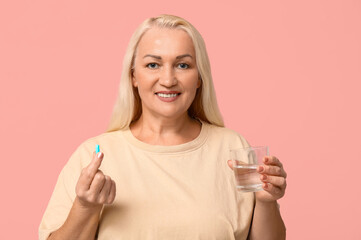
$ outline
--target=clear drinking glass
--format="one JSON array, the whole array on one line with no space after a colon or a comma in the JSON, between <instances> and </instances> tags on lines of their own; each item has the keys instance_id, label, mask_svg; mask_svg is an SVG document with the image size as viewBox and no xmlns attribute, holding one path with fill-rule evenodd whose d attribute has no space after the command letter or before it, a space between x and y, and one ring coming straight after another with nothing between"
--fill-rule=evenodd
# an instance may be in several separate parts
<instances>
[{"instance_id":1,"label":"clear drinking glass","mask_svg":"<svg viewBox=\"0 0 361 240\"><path fill-rule=\"evenodd\" d=\"M246 192L254 192L258 191L263 190L262 185L263 184L260 179L260 175L257 171L257 166L263 163L263 158L269 155L268 146L258 146L256 147L251 147L239 148L230 150L232 163L236 181L236 186L239 191Z\"/></svg>"}]
</instances>

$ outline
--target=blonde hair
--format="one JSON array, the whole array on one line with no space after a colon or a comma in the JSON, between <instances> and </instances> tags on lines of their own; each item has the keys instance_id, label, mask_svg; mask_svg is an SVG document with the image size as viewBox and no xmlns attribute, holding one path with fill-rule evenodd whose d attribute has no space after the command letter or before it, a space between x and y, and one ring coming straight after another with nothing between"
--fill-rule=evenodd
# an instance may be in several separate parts
<instances>
[{"instance_id":1,"label":"blonde hair","mask_svg":"<svg viewBox=\"0 0 361 240\"><path fill-rule=\"evenodd\" d=\"M118 97L115 104L108 127L106 132L109 132L128 128L132 122L138 120L142 113L141 102L137 89L132 86L132 77L135 55L139 41L145 32L153 27L176 29L181 29L188 33L193 42L195 50L197 67L201 81L201 85L197 90L195 98L188 110L188 115L192 117L217 126L224 127L223 120L218 107L212 79L209 59L207 53L205 44L203 39L199 32L187 21L177 16L162 14L157 17L146 19L136 30L132 36L128 45L124 58Z\"/></svg>"}]
</instances>

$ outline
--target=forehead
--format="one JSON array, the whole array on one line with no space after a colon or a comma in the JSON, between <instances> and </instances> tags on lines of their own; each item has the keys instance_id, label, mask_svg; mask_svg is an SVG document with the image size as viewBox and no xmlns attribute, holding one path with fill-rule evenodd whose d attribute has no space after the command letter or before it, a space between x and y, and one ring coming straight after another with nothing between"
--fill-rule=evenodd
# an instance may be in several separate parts
<instances>
[{"instance_id":1,"label":"forehead","mask_svg":"<svg viewBox=\"0 0 361 240\"><path fill-rule=\"evenodd\" d=\"M158 28L151 28L143 35L138 45L138 49L137 53L141 56L148 54L162 55L167 56L176 55L180 55L188 53L194 56L194 48L192 40L188 34L184 30L180 29Z\"/></svg>"}]
</instances>

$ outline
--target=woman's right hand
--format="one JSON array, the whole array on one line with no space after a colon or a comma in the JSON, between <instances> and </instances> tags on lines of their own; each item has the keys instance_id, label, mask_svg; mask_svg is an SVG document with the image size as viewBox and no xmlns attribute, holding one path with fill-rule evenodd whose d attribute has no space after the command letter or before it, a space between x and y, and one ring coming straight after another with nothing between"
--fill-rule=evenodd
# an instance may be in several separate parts
<instances>
[{"instance_id":1,"label":"woman's right hand","mask_svg":"<svg viewBox=\"0 0 361 240\"><path fill-rule=\"evenodd\" d=\"M110 204L114 201L116 194L116 186L114 181L108 176L103 174L103 173L99 168L102 162L104 154L100 151L97 155L93 151L93 158L89 165L83 169L80 176L76 186L76 194L79 202L83 207L88 208L101 207L105 204Z\"/></svg>"}]
</instances>

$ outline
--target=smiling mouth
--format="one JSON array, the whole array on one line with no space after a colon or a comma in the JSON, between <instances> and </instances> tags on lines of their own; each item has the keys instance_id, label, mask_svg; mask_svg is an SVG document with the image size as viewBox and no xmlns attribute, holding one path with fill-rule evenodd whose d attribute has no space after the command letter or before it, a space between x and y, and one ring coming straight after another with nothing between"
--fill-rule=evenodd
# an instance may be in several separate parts
<instances>
[{"instance_id":1,"label":"smiling mouth","mask_svg":"<svg viewBox=\"0 0 361 240\"><path fill-rule=\"evenodd\" d=\"M168 94L164 93L154 93L160 97L165 98L171 98L179 96L181 93L172 93Z\"/></svg>"}]
</instances>

